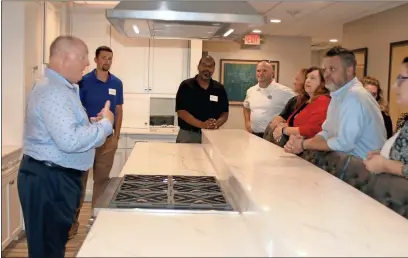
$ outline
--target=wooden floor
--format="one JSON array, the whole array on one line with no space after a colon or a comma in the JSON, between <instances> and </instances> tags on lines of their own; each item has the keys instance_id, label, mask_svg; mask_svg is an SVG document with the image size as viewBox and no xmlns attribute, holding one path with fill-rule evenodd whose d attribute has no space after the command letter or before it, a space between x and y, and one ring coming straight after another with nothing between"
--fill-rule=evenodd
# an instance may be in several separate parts
<instances>
[{"instance_id":1,"label":"wooden floor","mask_svg":"<svg viewBox=\"0 0 408 258\"><path fill-rule=\"evenodd\" d=\"M91 215L91 203L84 203L80 213L79 220L80 224L78 232L73 239L69 240L66 247L66 252L65 257L75 257L87 235L86 226ZM21 239L13 241L2 253L1 257L28 257L27 244L25 237L22 237Z\"/></svg>"}]
</instances>

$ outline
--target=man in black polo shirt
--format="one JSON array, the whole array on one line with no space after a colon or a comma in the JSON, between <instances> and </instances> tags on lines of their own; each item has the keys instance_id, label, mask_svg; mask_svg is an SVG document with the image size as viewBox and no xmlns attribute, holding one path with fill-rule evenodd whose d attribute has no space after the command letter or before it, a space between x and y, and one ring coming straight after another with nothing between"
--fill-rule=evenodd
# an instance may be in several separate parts
<instances>
[{"instance_id":1,"label":"man in black polo shirt","mask_svg":"<svg viewBox=\"0 0 408 258\"><path fill-rule=\"evenodd\" d=\"M201 143L201 129L217 129L223 125L228 119L229 106L227 94L223 85L211 78L214 72L215 62L211 56L206 56L200 59L198 66L198 74L193 78L185 80L180 84L176 97L176 109L178 116L178 124L180 128L176 142L179 143Z\"/></svg>"}]
</instances>

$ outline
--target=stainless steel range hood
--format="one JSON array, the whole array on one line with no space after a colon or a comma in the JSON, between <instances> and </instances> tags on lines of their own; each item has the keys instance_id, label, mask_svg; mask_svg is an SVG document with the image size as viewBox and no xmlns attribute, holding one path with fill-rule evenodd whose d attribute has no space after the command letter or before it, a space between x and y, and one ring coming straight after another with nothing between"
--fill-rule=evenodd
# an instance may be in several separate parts
<instances>
[{"instance_id":1,"label":"stainless steel range hood","mask_svg":"<svg viewBox=\"0 0 408 258\"><path fill-rule=\"evenodd\" d=\"M112 9L106 10L106 17L117 31L129 37L164 38L207 39L222 39L235 40L240 38L253 29L258 28L266 23L266 18L255 10L250 4L245 1L122 1Z\"/></svg>"}]
</instances>

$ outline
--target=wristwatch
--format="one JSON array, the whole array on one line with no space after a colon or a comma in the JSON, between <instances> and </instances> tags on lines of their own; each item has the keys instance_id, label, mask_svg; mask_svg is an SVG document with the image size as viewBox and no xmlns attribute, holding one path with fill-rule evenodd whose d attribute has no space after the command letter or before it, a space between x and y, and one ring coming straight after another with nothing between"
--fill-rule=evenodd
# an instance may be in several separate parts
<instances>
[{"instance_id":1,"label":"wristwatch","mask_svg":"<svg viewBox=\"0 0 408 258\"><path fill-rule=\"evenodd\" d=\"M301 144L302 151L305 151L304 144L304 143L306 139L302 139Z\"/></svg>"}]
</instances>

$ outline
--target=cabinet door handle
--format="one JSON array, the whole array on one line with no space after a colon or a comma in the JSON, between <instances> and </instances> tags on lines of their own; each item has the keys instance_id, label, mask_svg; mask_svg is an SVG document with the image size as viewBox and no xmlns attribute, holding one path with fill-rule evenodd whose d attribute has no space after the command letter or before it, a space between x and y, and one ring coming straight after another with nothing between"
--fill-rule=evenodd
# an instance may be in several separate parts
<instances>
[{"instance_id":1,"label":"cabinet door handle","mask_svg":"<svg viewBox=\"0 0 408 258\"><path fill-rule=\"evenodd\" d=\"M14 184L14 180L13 180L9 182L10 185Z\"/></svg>"}]
</instances>

